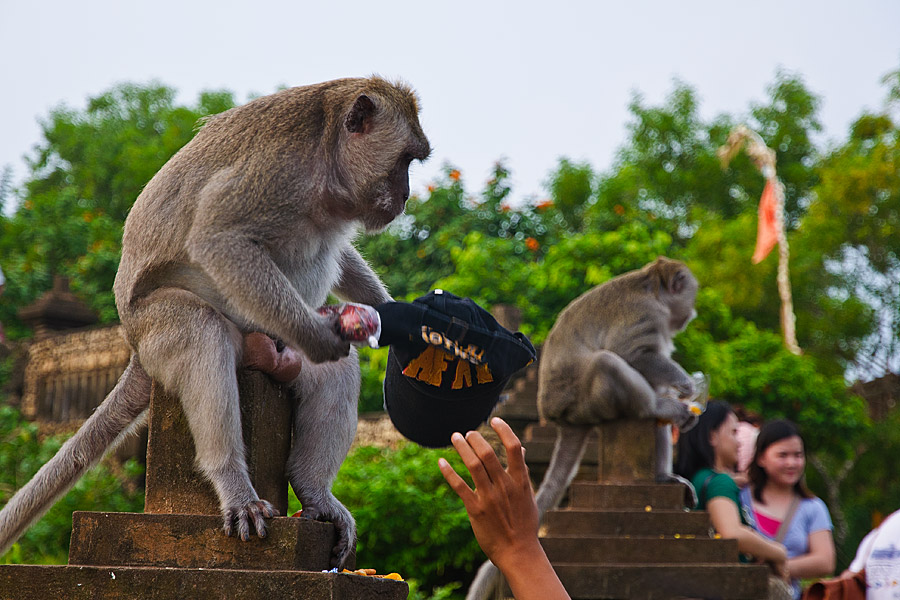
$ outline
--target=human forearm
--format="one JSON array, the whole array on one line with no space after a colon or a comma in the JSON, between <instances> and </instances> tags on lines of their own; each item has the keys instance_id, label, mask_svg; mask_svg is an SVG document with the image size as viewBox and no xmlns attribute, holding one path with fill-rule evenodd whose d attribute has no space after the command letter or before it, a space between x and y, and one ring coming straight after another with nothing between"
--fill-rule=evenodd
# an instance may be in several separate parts
<instances>
[{"instance_id":1,"label":"human forearm","mask_svg":"<svg viewBox=\"0 0 900 600\"><path fill-rule=\"evenodd\" d=\"M491 420L491 426L497 433L506 450L508 469L503 469L494 451L478 432L469 432L464 436L455 432L450 439L472 476L476 489L470 488L444 458L439 460L440 470L451 487L463 500L477 541L496 567L504 574L517 600L567 600L569 597L554 571L538 538L539 512L531 485L521 443L507 423L496 417Z\"/></svg>"},{"instance_id":2,"label":"human forearm","mask_svg":"<svg viewBox=\"0 0 900 600\"><path fill-rule=\"evenodd\" d=\"M761 535L751 528L741 523L737 507L731 500L723 497L714 497L709 502L707 507L713 527L724 539L737 539L740 552L751 555L758 559L770 562L783 564L787 557L784 546L768 539Z\"/></svg>"},{"instance_id":3,"label":"human forearm","mask_svg":"<svg viewBox=\"0 0 900 600\"><path fill-rule=\"evenodd\" d=\"M568 600L569 596L558 578L541 545L535 537L534 543L515 550L496 556L495 566L503 573L516 600Z\"/></svg>"},{"instance_id":4,"label":"human forearm","mask_svg":"<svg viewBox=\"0 0 900 600\"><path fill-rule=\"evenodd\" d=\"M786 561L787 556L784 546L780 544L765 538L751 528L746 526L741 526L734 533L732 537L737 539L740 552L751 555L757 559L765 561L778 563ZM725 537L730 537L723 534L721 534Z\"/></svg>"}]
</instances>

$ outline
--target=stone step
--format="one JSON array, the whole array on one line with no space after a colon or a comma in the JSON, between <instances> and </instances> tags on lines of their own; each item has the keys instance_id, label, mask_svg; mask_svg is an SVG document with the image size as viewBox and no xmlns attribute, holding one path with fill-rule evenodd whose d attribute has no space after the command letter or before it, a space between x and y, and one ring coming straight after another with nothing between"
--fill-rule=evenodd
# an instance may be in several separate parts
<instances>
[{"instance_id":1,"label":"stone step","mask_svg":"<svg viewBox=\"0 0 900 600\"><path fill-rule=\"evenodd\" d=\"M737 540L714 539L706 536L642 536L588 536L575 535L561 536L549 535L541 538L541 542L552 564L569 562L576 560L581 563L606 564L620 563L637 564L655 563L664 564L709 563L738 563Z\"/></svg>"},{"instance_id":2,"label":"stone step","mask_svg":"<svg viewBox=\"0 0 900 600\"><path fill-rule=\"evenodd\" d=\"M573 481L590 482L596 482L598 478L598 470L596 465L586 464L581 464ZM548 468L548 464L544 463L529 464L529 474L536 490L541 483ZM565 493L560 506L567 506L567 496Z\"/></svg>"},{"instance_id":3,"label":"stone step","mask_svg":"<svg viewBox=\"0 0 900 600\"><path fill-rule=\"evenodd\" d=\"M569 506L573 508L622 509L643 509L647 506L657 509L678 510L684 508L684 486L677 484L655 484L651 483L641 484L606 484L594 482L574 482L569 489Z\"/></svg>"},{"instance_id":4,"label":"stone step","mask_svg":"<svg viewBox=\"0 0 900 600\"><path fill-rule=\"evenodd\" d=\"M529 465L529 467L533 464L549 464L556 443L555 438L549 439L541 439L524 441L523 445L526 449L526 461ZM589 442L580 464L587 465L596 465L598 461L599 449L597 441Z\"/></svg>"},{"instance_id":5,"label":"stone step","mask_svg":"<svg viewBox=\"0 0 900 600\"><path fill-rule=\"evenodd\" d=\"M618 599L659 600L677 598L719 598L723 600L761 600L767 598L767 581L768 567L761 565L715 564L664 565L656 564L628 565L559 564L553 566L573 600Z\"/></svg>"},{"instance_id":6,"label":"stone step","mask_svg":"<svg viewBox=\"0 0 900 600\"><path fill-rule=\"evenodd\" d=\"M291 570L318 571L330 569L330 554L336 540L333 524L298 518L278 517L267 520L267 536L263 540L253 535L247 542L223 534L221 517L204 515L78 512L73 513L73 527L69 556L69 565L95 565L257 570Z\"/></svg>"},{"instance_id":7,"label":"stone step","mask_svg":"<svg viewBox=\"0 0 900 600\"><path fill-rule=\"evenodd\" d=\"M708 515L705 511L692 512L657 510L593 510L569 508L547 512L544 529L547 535L590 535L602 536L606 535L659 536L689 535L710 537L710 527Z\"/></svg>"},{"instance_id":8,"label":"stone step","mask_svg":"<svg viewBox=\"0 0 900 600\"><path fill-rule=\"evenodd\" d=\"M157 600L276 600L297 598L323 600L406 600L409 589L405 582L356 575L300 571L270 571L102 566L2 565L0 569L0 598L22 600L43 600L49 598L64 598L68 600L120 600L124 599Z\"/></svg>"}]
</instances>

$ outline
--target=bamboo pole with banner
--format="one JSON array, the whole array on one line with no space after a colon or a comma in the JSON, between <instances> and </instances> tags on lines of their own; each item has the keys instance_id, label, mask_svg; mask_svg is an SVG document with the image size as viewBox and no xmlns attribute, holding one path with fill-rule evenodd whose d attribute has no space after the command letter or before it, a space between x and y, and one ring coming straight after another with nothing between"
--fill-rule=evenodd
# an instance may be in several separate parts
<instances>
[{"instance_id":1,"label":"bamboo pole with banner","mask_svg":"<svg viewBox=\"0 0 900 600\"><path fill-rule=\"evenodd\" d=\"M776 152L767 147L761 137L754 131L744 125L739 125L731 131L726 142L717 152L724 169L744 145L748 155L766 179L766 183L759 205L759 216L757 242L752 261L755 265L762 261L777 243L779 250L779 258L777 276L777 285L781 303L780 319L785 345L790 352L799 356L802 352L796 340L795 325L796 319L793 309L789 273L789 249L784 226L784 187L776 175Z\"/></svg>"}]
</instances>

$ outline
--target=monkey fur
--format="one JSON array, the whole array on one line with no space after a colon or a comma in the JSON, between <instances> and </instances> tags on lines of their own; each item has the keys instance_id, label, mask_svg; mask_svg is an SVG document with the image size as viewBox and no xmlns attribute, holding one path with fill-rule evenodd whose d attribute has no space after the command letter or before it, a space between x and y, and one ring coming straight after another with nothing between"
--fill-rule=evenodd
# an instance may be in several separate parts
<instances>
[{"instance_id":1,"label":"monkey fur","mask_svg":"<svg viewBox=\"0 0 900 600\"><path fill-rule=\"evenodd\" d=\"M114 390L72 438L0 511L0 555L129 429L146 418L152 378L180 399L196 446L196 467L212 484L220 501L225 533L248 540L252 528L262 538L266 533L265 519L277 513L269 502L259 498L249 479L242 436L236 371L242 362L243 335L258 331L302 352L302 369L289 387L296 402L292 446L286 472L308 518L333 522L339 534L332 565L342 566L355 547L355 524L348 510L331 493L331 485L355 435L360 377L356 353L336 333L336 319L316 313L331 292L344 300L376 306L391 299L385 287L351 243L358 231L379 232L403 211L409 194L408 168L413 160L425 160L431 149L418 121L418 99L409 87L376 78L339 80L284 90L206 119L196 136L163 166L139 195L125 223L121 261L114 286L118 311L133 357Z\"/></svg>"},{"instance_id":2,"label":"monkey fur","mask_svg":"<svg viewBox=\"0 0 900 600\"><path fill-rule=\"evenodd\" d=\"M558 436L548 469L535 497L542 520L547 511L556 507L576 474L594 426L614 420L656 418L689 430L697 421L685 404L674 397L687 398L695 392L694 382L681 366L670 358L674 348L672 339L695 315L694 304L699 284L688 267L681 262L661 257L643 268L620 275L590 290L570 303L559 315L542 348L539 364L538 407L541 418L558 425ZM498 569L488 560L482 565L468 591L466 600L484 600L492 594L501 581ZM671 425L657 427L657 480L686 482L671 473Z\"/></svg>"}]
</instances>

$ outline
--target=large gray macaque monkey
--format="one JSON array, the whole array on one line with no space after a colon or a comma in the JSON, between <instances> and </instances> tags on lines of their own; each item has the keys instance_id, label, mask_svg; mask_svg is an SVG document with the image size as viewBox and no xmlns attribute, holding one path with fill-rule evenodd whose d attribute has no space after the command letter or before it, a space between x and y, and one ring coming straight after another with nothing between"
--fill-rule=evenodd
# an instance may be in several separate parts
<instances>
[{"instance_id":1,"label":"large gray macaque monkey","mask_svg":"<svg viewBox=\"0 0 900 600\"><path fill-rule=\"evenodd\" d=\"M542 347L539 364L538 407L541 417L558 425L558 436L550 464L536 495L540 515L557 506L576 474L593 428L602 423L623 419L658 418L688 430L698 419L680 399L694 395L695 382L671 356L674 349L672 339L695 315L694 304L699 284L688 267L681 262L661 257L643 268L620 275L588 291L573 301L561 312ZM676 480L687 484L692 495L690 484L671 473L672 458L671 425L657 427L657 481ZM486 600L501 581L499 572L489 560L480 569L467 594L467 600Z\"/></svg>"},{"instance_id":2,"label":"large gray macaque monkey","mask_svg":"<svg viewBox=\"0 0 900 600\"><path fill-rule=\"evenodd\" d=\"M133 356L115 389L83 426L0 511L0 555L133 425L142 421L149 402L151 377L180 399L195 441L197 467L213 485L220 501L226 534L248 539L253 528L261 538L266 534L265 519L277 513L269 502L259 498L248 477L241 427L236 371L241 362L242 335L259 331L303 352L301 374L290 386L296 401L294 437L287 473L307 518L332 521L339 532L333 563L340 567L355 547L355 524L349 512L331 493L331 485L355 435L360 375L356 355L336 333L336 317L317 313L330 292L346 300L376 306L391 299L383 284L350 242L359 231L379 232L403 211L409 195L408 169L412 160L425 160L431 149L418 121L418 100L410 88L376 78L339 80L285 90L207 119L195 138L162 167L139 196L125 224L122 257L114 288L118 311Z\"/></svg>"}]
</instances>

